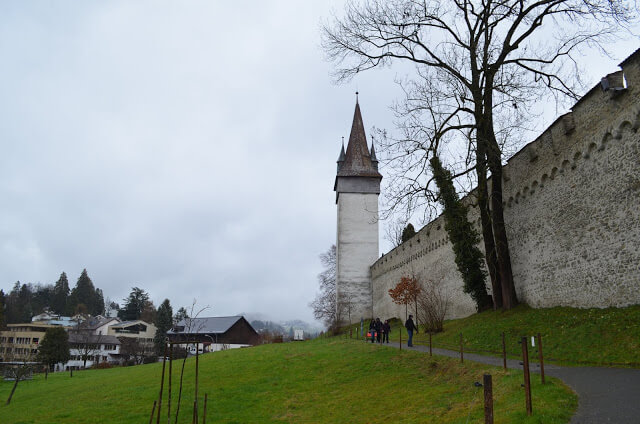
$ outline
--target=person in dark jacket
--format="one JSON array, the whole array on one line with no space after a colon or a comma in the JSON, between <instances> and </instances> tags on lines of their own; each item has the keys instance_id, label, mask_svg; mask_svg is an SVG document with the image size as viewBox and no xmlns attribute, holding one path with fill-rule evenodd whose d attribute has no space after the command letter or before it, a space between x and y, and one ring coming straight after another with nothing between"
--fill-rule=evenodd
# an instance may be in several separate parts
<instances>
[{"instance_id":1,"label":"person in dark jacket","mask_svg":"<svg viewBox=\"0 0 640 424\"><path fill-rule=\"evenodd\" d=\"M382 333L383 329L383 325L380 319L381 318L376 318L375 326L376 330L376 339L377 343L381 343Z\"/></svg>"},{"instance_id":2,"label":"person in dark jacket","mask_svg":"<svg viewBox=\"0 0 640 424\"><path fill-rule=\"evenodd\" d=\"M405 327L407 331L408 335L408 339L407 346L409 347L413 347L412 341L413 335L413 331L415 330L417 334L418 330L418 329L415 325L412 318L412 314L411 316L410 314L405 324Z\"/></svg>"},{"instance_id":3,"label":"person in dark jacket","mask_svg":"<svg viewBox=\"0 0 640 424\"><path fill-rule=\"evenodd\" d=\"M375 325L375 319L372 318L370 322L369 329L370 336L371 338L371 342L374 343L375 341L375 336L376 332Z\"/></svg>"},{"instance_id":4,"label":"person in dark jacket","mask_svg":"<svg viewBox=\"0 0 640 424\"><path fill-rule=\"evenodd\" d=\"M389 335L391 330L389 321L387 318L383 324L383 343L389 343Z\"/></svg>"}]
</instances>

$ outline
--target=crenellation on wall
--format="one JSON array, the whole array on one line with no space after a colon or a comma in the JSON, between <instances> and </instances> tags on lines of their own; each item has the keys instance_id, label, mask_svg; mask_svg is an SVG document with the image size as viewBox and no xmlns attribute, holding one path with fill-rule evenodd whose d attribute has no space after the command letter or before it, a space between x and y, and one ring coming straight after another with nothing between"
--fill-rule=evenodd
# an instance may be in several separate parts
<instances>
[{"instance_id":1,"label":"crenellation on wall","mask_svg":"<svg viewBox=\"0 0 640 424\"><path fill-rule=\"evenodd\" d=\"M597 85L573 106L572 111L560 117L536 139L510 158L504 168L503 177L504 212L511 253L514 278L519 299L534 307L568 306L583 307L623 306L640 302L640 214L640 49L621 64L627 86L613 94ZM403 275L420 275L424 278L433 278L434 272L452 296L449 317L465 316L474 312L474 305L469 296L462 292L462 280L455 266L453 253L444 230L444 219L440 216L425 226L411 239L377 260L372 268L374 313L384 316L401 316L402 309L391 303L388 292ZM463 200L470 205L469 219L480 232L479 213L473 203L473 193Z\"/></svg>"}]
</instances>

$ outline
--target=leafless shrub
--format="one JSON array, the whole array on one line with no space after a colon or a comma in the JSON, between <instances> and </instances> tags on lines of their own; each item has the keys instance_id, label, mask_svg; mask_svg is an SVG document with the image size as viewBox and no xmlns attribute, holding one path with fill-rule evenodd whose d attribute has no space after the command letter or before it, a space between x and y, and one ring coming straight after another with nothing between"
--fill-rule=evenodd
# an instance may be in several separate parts
<instances>
[{"instance_id":1,"label":"leafless shrub","mask_svg":"<svg viewBox=\"0 0 640 424\"><path fill-rule=\"evenodd\" d=\"M417 298L418 307L421 311L423 322L425 326L425 330L429 332L443 332L443 323L449 306L451 302L451 296L449 291L442 285L442 278L438 278L440 273L436 272L429 278L421 278L422 289Z\"/></svg>"}]
</instances>

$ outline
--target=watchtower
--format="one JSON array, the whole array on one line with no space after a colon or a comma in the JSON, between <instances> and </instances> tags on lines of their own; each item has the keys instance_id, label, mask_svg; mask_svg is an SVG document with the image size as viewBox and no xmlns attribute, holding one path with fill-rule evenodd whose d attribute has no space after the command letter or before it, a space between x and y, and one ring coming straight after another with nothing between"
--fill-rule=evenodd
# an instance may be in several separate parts
<instances>
[{"instance_id":1,"label":"watchtower","mask_svg":"<svg viewBox=\"0 0 640 424\"><path fill-rule=\"evenodd\" d=\"M378 201L382 176L378 170L378 163L373 145L368 149L359 103L356 99L356 104L351 131L346 151L343 143L337 163L337 172L334 187L336 193L337 215L336 266L336 305L339 320L343 323L350 321L354 322L364 318L372 317L372 291L370 267L377 259L379 250Z\"/></svg>"}]
</instances>

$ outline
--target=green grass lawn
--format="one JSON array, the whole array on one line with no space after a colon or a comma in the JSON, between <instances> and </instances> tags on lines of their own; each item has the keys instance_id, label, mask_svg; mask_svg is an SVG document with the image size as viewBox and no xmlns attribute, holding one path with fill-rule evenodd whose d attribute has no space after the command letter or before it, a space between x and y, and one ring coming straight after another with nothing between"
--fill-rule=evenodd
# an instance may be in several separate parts
<instances>
[{"instance_id":1,"label":"green grass lawn","mask_svg":"<svg viewBox=\"0 0 640 424\"><path fill-rule=\"evenodd\" d=\"M208 394L207 423L482 423L483 411L483 389L474 386L474 381L481 381L484 372L493 374L496 423L567 423L577 405L576 396L558 380L551 379L543 386L533 377L533 417L526 417L522 373L471 363L461 364L456 360L394 349L353 340L331 338L305 342L279 344L207 354L200 357L200 398ZM68 373L50 374L47 382L40 374L31 381L21 382L10 405L3 405L12 385L8 382L0 382L0 422L4 424L51 423L147 423L154 399L158 397L161 363L140 366L75 372L72 379ZM187 360L180 423L190 423L194 396L194 359ZM175 365L173 375L173 411L176 403L179 367ZM162 422L166 423L166 387Z\"/></svg>"},{"instance_id":2,"label":"green grass lawn","mask_svg":"<svg viewBox=\"0 0 640 424\"><path fill-rule=\"evenodd\" d=\"M500 355L502 351L501 333L505 332L506 348L509 357L521 357L522 349L518 342L521 336L533 336L542 334L544 361L570 365L592 365L630 367L640 368L640 305L625 308L583 309L560 307L544 309L532 309L523 304L510 311L487 311L462 319L446 321L443 333L433 335L433 346L457 350L459 346L459 337L462 332L465 349L482 353L495 352ZM422 332L414 339L417 344L428 344L428 336ZM398 340L398 330L401 324L398 320L391 335L394 340ZM530 351L531 360L537 359L536 353ZM403 331L403 340L406 340L406 331Z\"/></svg>"}]
</instances>

